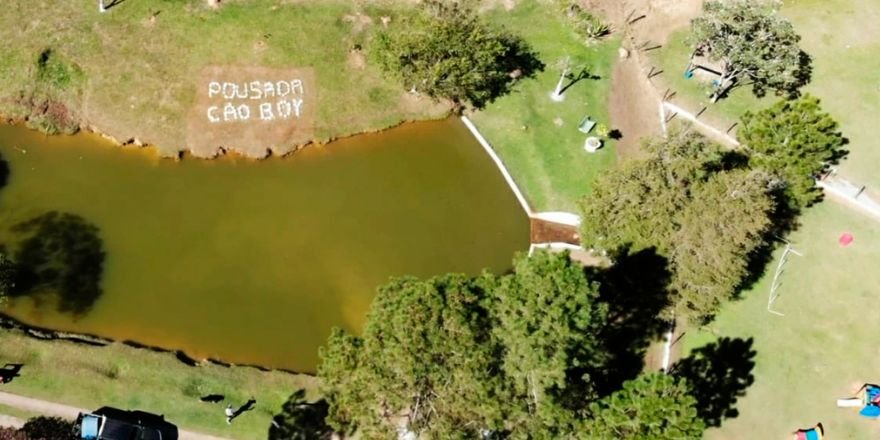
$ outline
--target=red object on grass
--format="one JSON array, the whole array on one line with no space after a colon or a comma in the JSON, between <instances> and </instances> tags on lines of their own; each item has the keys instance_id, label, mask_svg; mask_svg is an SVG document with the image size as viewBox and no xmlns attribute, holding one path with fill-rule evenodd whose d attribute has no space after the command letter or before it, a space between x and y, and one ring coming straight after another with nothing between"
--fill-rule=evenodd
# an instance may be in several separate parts
<instances>
[{"instance_id":1,"label":"red object on grass","mask_svg":"<svg viewBox=\"0 0 880 440\"><path fill-rule=\"evenodd\" d=\"M853 241L854 240L854 236L852 234L848 233L843 233L840 237L838 241L841 246L846 246L850 245Z\"/></svg>"}]
</instances>

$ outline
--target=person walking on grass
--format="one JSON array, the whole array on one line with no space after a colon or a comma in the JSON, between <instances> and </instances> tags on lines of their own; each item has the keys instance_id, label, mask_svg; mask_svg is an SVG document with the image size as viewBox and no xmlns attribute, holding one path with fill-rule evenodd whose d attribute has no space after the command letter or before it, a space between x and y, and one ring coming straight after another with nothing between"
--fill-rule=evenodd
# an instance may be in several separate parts
<instances>
[{"instance_id":1,"label":"person walking on grass","mask_svg":"<svg viewBox=\"0 0 880 440\"><path fill-rule=\"evenodd\" d=\"M235 413L233 409L231 404L227 404L226 408L225 409L226 420L227 424L231 424L232 420L235 416Z\"/></svg>"}]
</instances>

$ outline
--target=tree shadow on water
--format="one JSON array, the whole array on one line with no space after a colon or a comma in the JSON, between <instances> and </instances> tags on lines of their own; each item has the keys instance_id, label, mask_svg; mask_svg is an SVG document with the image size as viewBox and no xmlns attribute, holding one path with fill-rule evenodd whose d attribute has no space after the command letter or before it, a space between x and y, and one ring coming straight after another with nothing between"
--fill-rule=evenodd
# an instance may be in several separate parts
<instances>
[{"instance_id":1,"label":"tree shadow on water","mask_svg":"<svg viewBox=\"0 0 880 440\"><path fill-rule=\"evenodd\" d=\"M670 276L667 259L651 248L632 253L624 252L614 258L615 264L609 268L600 271L592 278L600 281L600 300L608 306L608 323L603 330L600 338L606 345L605 351L610 354L610 358L600 373L593 375L599 395L603 396L619 389L622 383L635 377L643 370L645 353L652 342L658 339L669 327L669 322L663 318L662 312L670 306L668 286Z\"/></svg>"},{"instance_id":2,"label":"tree shadow on water","mask_svg":"<svg viewBox=\"0 0 880 440\"><path fill-rule=\"evenodd\" d=\"M753 348L753 339L730 338L725 337L695 350L688 357L681 360L672 367L671 372L674 376L685 379L697 401L697 415L704 420L708 426L717 427L721 425L722 419L737 417L739 412L734 408L738 398L744 395L746 390L754 381L752 371L755 365L754 359L756 352Z\"/></svg>"},{"instance_id":3,"label":"tree shadow on water","mask_svg":"<svg viewBox=\"0 0 880 440\"><path fill-rule=\"evenodd\" d=\"M8 162L0 156L0 189L4 188L9 182L10 168Z\"/></svg>"},{"instance_id":4,"label":"tree shadow on water","mask_svg":"<svg viewBox=\"0 0 880 440\"><path fill-rule=\"evenodd\" d=\"M78 316L88 312L102 294L101 283L105 254L98 228L81 217L68 213L50 212L13 226L12 231L20 238L15 252L16 274L12 296L40 295L49 292L58 294L58 308L60 312L72 313Z\"/></svg>"},{"instance_id":5,"label":"tree shadow on water","mask_svg":"<svg viewBox=\"0 0 880 440\"><path fill-rule=\"evenodd\" d=\"M325 420L329 412L329 405L324 399L314 402L306 402L305 397L305 391L301 389L293 393L282 407L281 413L274 416L268 433L268 440L325 440L331 438L333 430L326 424Z\"/></svg>"}]
</instances>

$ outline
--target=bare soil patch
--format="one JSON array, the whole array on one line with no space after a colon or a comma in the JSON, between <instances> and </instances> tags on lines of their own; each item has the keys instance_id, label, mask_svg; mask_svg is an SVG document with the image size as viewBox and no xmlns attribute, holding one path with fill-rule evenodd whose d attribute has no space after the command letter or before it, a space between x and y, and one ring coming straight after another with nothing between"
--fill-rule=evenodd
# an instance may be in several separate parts
<instances>
[{"instance_id":1,"label":"bare soil patch","mask_svg":"<svg viewBox=\"0 0 880 440\"><path fill-rule=\"evenodd\" d=\"M213 157L225 151L234 151L250 157L260 158L270 154L282 155L292 151L295 147L309 142L314 136L315 119L317 114L316 84L314 72L311 68L291 69L276 69L247 67L209 66L203 69L196 82L196 98L189 115L187 127L187 144L194 155L200 157Z\"/></svg>"},{"instance_id":2,"label":"bare soil patch","mask_svg":"<svg viewBox=\"0 0 880 440\"><path fill-rule=\"evenodd\" d=\"M580 245L580 237L577 228L572 226L547 221L539 219L531 218L531 243L563 242L575 245Z\"/></svg>"},{"instance_id":3,"label":"bare soil patch","mask_svg":"<svg viewBox=\"0 0 880 440\"><path fill-rule=\"evenodd\" d=\"M659 110L659 101L656 91L648 81L639 61L631 57L623 60L618 60L612 75L612 87L609 105L609 110L613 128L620 131L622 137L617 144L618 159L625 159L638 158L640 154L640 146L643 138L649 137L660 134Z\"/></svg>"}]
</instances>

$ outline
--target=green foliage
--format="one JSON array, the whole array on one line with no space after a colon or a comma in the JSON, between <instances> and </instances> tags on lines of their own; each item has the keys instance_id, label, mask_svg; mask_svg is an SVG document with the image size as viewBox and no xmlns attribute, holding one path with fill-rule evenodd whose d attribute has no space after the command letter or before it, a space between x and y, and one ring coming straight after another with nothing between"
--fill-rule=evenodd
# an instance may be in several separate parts
<instances>
[{"instance_id":1,"label":"green foliage","mask_svg":"<svg viewBox=\"0 0 880 440\"><path fill-rule=\"evenodd\" d=\"M562 11L566 18L572 25L580 37L584 39L587 44L594 44L602 38L608 36L611 32L610 26L601 19L584 8L580 2L568 0L559 1Z\"/></svg>"},{"instance_id":2,"label":"green foliage","mask_svg":"<svg viewBox=\"0 0 880 440\"><path fill-rule=\"evenodd\" d=\"M181 390L184 396L195 398L199 398L203 396L207 393L206 384L204 380L198 377L189 377L184 383Z\"/></svg>"},{"instance_id":3,"label":"green foliage","mask_svg":"<svg viewBox=\"0 0 880 440\"><path fill-rule=\"evenodd\" d=\"M392 437L398 424L405 421L409 429L431 438L448 438L462 435L477 436L481 428L494 427L499 423L502 401L496 394L498 383L497 347L492 340L487 314L482 304L487 298L478 280L471 280L459 275L449 275L424 281L408 278L396 279L381 287L373 303L362 338L352 337L338 331L333 333L326 348L321 351L322 361L319 372L330 407L329 423L338 431L349 432L356 428L364 438Z\"/></svg>"},{"instance_id":4,"label":"green foliage","mask_svg":"<svg viewBox=\"0 0 880 440\"><path fill-rule=\"evenodd\" d=\"M798 89L809 81L810 72L809 57L797 46L800 38L795 32L791 23L777 13L782 2L776 0L713 0L705 2L703 14L692 21L692 33L690 43L695 53L707 55L710 60L721 64L722 76L715 97L723 96L732 87L750 82L756 95L763 96L769 88L779 94L796 94Z\"/></svg>"},{"instance_id":5,"label":"green foliage","mask_svg":"<svg viewBox=\"0 0 880 440\"><path fill-rule=\"evenodd\" d=\"M50 48L42 51L37 58L34 81L30 87L20 92L16 100L27 121L28 126L48 134L70 134L76 132L80 126L66 103L78 99L84 76L82 71L77 65L68 63L52 49Z\"/></svg>"},{"instance_id":6,"label":"green foliage","mask_svg":"<svg viewBox=\"0 0 880 440\"><path fill-rule=\"evenodd\" d=\"M305 400L305 391L301 389L292 394L282 407L281 413L275 416L269 429L268 440L330 440L333 431L326 423L326 418L328 414L328 404L324 399L316 402L309 402Z\"/></svg>"},{"instance_id":7,"label":"green foliage","mask_svg":"<svg viewBox=\"0 0 880 440\"><path fill-rule=\"evenodd\" d=\"M770 228L773 208L766 178L763 173L744 170L729 170L718 147L693 134L680 133L646 146L651 156L644 160L630 162L619 169L600 176L591 195L582 202L583 223L581 234L583 244L614 253L635 251L655 247L659 253L669 259L672 272L671 286L677 311L697 321L711 317L722 303L733 296L747 273L749 258L755 250L764 244L764 237Z\"/></svg>"},{"instance_id":8,"label":"green foliage","mask_svg":"<svg viewBox=\"0 0 880 440\"><path fill-rule=\"evenodd\" d=\"M480 438L491 432L491 438L532 439L574 438L582 418L590 416L590 403L598 400L594 374L608 374L608 348L598 339L608 322L607 305L599 301L598 286L588 280L582 267L571 261L566 254L539 253L516 259L514 273L502 276L485 275L471 279L458 275L447 275L422 281L411 278L397 279L380 288L369 315L363 337L354 337L336 329L321 352L322 361L318 371L329 406L328 423L339 431L369 439L395 437L397 428L404 427L422 438L451 439ZM681 412L692 401L685 400ZM632 392L642 385L631 385ZM672 392L661 395L679 397Z\"/></svg>"},{"instance_id":9,"label":"green foliage","mask_svg":"<svg viewBox=\"0 0 880 440\"><path fill-rule=\"evenodd\" d=\"M457 107L466 103L478 108L509 92L517 79L531 76L544 67L524 40L483 22L474 11L455 2L426 1L418 14L404 19L401 27L380 32L376 36L372 49L374 56L385 71L397 76L407 88L416 90L434 98L450 99Z\"/></svg>"},{"instance_id":10,"label":"green foliage","mask_svg":"<svg viewBox=\"0 0 880 440\"><path fill-rule=\"evenodd\" d=\"M497 321L494 330L495 336L504 348L504 370L517 395L524 396L529 418L537 416L552 423L572 392L581 401L594 397L587 371L600 368L607 359L600 349L596 336L607 315L607 308L598 302L598 286L588 281L581 266L564 257L547 253L539 252L530 257L516 258L514 275L501 278L493 292L496 301L492 309Z\"/></svg>"},{"instance_id":11,"label":"green foliage","mask_svg":"<svg viewBox=\"0 0 880 440\"><path fill-rule=\"evenodd\" d=\"M756 112L747 112L743 115L737 135L750 152L749 161L753 167L762 169L774 176L788 207L796 211L813 204L821 199L822 191L815 185L815 179L828 169L829 164L834 163L845 155L842 146L846 143L836 122L829 114L822 112L819 100L813 96L808 95L794 100L783 100L766 109Z\"/></svg>"},{"instance_id":12,"label":"green foliage","mask_svg":"<svg viewBox=\"0 0 880 440\"><path fill-rule=\"evenodd\" d=\"M711 315L728 299L734 294L737 287L748 274L748 262L751 254L764 244L765 235L770 229L774 203L768 193L767 179L762 175L745 169L719 173L693 189L689 202L678 214L674 221L678 224L669 250L675 274L670 287L681 296L679 311L691 316L703 317Z\"/></svg>"},{"instance_id":13,"label":"green foliage","mask_svg":"<svg viewBox=\"0 0 880 440\"><path fill-rule=\"evenodd\" d=\"M50 417L40 416L28 420L20 431L26 434L27 438L31 440L75 440L76 436L74 435L73 422L57 417Z\"/></svg>"},{"instance_id":14,"label":"green foliage","mask_svg":"<svg viewBox=\"0 0 880 440\"><path fill-rule=\"evenodd\" d=\"M647 373L625 383L622 389L591 405L592 418L584 422L579 438L586 440L671 439L683 440L688 439L700 439L705 428L701 419L697 417L696 400L690 394L685 382L661 373Z\"/></svg>"},{"instance_id":15,"label":"green foliage","mask_svg":"<svg viewBox=\"0 0 880 440\"><path fill-rule=\"evenodd\" d=\"M82 70L74 64L67 64L53 49L49 48L41 52L38 58L37 63L36 79L46 85L58 89L64 89L81 80L83 75Z\"/></svg>"}]
</instances>

